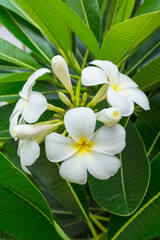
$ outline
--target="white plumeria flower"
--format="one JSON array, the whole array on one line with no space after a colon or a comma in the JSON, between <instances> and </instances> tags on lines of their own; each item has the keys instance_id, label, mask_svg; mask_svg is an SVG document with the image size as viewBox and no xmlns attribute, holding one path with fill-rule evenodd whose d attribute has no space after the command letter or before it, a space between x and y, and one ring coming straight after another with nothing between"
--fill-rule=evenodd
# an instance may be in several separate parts
<instances>
[{"instance_id":1,"label":"white plumeria flower","mask_svg":"<svg viewBox=\"0 0 160 240\"><path fill-rule=\"evenodd\" d=\"M32 91L32 88L35 83L36 79L43 75L43 74L51 72L50 71L50 70L46 68L43 68L38 70L31 75L28 80L23 87L22 92L21 90L19 94L21 97L17 103L11 115L10 120L10 133L12 136L12 130L18 123L22 123L25 121L29 123L33 123L37 121L42 114L47 108L47 101L45 97L40 93L38 92ZM19 120L19 116L21 115L21 117Z\"/></svg>"},{"instance_id":2,"label":"white plumeria flower","mask_svg":"<svg viewBox=\"0 0 160 240\"><path fill-rule=\"evenodd\" d=\"M73 94L72 85L69 73L68 66L65 60L62 56L58 55L52 58L52 62L51 65L54 72L57 77L64 86L69 92L71 95L72 96Z\"/></svg>"},{"instance_id":3,"label":"white plumeria flower","mask_svg":"<svg viewBox=\"0 0 160 240\"><path fill-rule=\"evenodd\" d=\"M107 61L95 60L90 63L98 67L89 67L85 68L82 72L82 76L81 80L83 85L90 86L107 83L109 84L109 87L107 91L107 99L111 106L115 107L120 110L122 116L128 116L132 114L134 110L134 102L136 103L144 109L149 111L149 103L147 98L145 94L139 89L138 90L138 85L127 76L119 72L117 66L112 63L113 62Z\"/></svg>"},{"instance_id":4,"label":"white plumeria flower","mask_svg":"<svg viewBox=\"0 0 160 240\"><path fill-rule=\"evenodd\" d=\"M17 153L20 158L20 160L22 168L26 173L31 174L29 170L25 167L28 166L29 166L33 164L39 156L40 154L40 148L38 143L33 139L26 139L24 140L19 140L19 144Z\"/></svg>"},{"instance_id":5,"label":"white plumeria flower","mask_svg":"<svg viewBox=\"0 0 160 240\"><path fill-rule=\"evenodd\" d=\"M85 184L87 180L87 169L90 174L97 178L102 180L107 179L114 175L118 170L120 166L120 161L116 156L112 156L122 151L125 146L125 130L121 125L117 124L111 127L105 126L101 127L98 131L94 133L96 122L96 118L95 113L91 109L84 107L79 108L75 108L70 110L65 114L64 121L65 126L71 138L60 135L61 134L53 133L47 135L45 143L46 147L46 154L48 159L52 162L58 162L63 161L60 167L60 175L65 179L71 182L81 184Z\"/></svg>"},{"instance_id":6,"label":"white plumeria flower","mask_svg":"<svg viewBox=\"0 0 160 240\"><path fill-rule=\"evenodd\" d=\"M95 113L96 117L97 120L103 123L108 126L110 126L114 125L119 122L122 116L121 115L120 111L116 108L112 107L113 108L104 109L99 112Z\"/></svg>"}]
</instances>

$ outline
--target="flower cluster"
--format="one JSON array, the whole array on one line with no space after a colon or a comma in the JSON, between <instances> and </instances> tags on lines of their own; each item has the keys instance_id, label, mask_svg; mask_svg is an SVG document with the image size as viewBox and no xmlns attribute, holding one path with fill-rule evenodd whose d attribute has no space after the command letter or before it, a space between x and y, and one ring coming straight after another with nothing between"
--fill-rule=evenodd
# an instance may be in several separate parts
<instances>
[{"instance_id":1,"label":"flower cluster","mask_svg":"<svg viewBox=\"0 0 160 240\"><path fill-rule=\"evenodd\" d=\"M109 178L117 172L121 165L120 161L116 155L124 149L125 145L125 129L118 123L123 116L128 116L132 114L134 110L134 102L146 110L149 110L149 103L147 97L129 77L119 72L117 66L110 62L97 60L91 62L92 66L84 68L80 80L84 86L102 85L96 93L94 97L88 102L87 92L84 92L81 99L80 90L80 85L77 83L76 97L74 92L67 64L64 58L58 55L52 59L52 66L53 72L70 94L71 100L63 93L59 92L60 99L67 105L67 109L63 109L48 103L45 97L40 93L32 90L36 80L38 78L44 74L49 74L50 70L46 68L39 69L29 77L22 90L19 94L21 97L17 103L10 118L10 133L15 140L19 139L18 153L22 167L25 172L30 173L27 167L33 164L39 156L40 152L39 144L45 140L46 155L49 161L54 162L62 162L59 171L61 176L68 181L80 184L85 184L87 180L87 171L96 178L103 180ZM52 120L48 120L44 122L37 122L41 116L47 109L55 112ZM106 108L99 111L95 108L98 103L105 99L108 101L108 109L106 101ZM100 121L102 126L95 131L96 125L96 121Z\"/></svg>"}]
</instances>

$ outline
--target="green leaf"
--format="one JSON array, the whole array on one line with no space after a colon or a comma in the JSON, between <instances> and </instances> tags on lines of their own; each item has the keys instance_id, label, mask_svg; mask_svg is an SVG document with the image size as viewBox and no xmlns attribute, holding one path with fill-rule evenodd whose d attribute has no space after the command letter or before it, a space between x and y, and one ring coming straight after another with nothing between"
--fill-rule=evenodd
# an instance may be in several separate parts
<instances>
[{"instance_id":1,"label":"green leaf","mask_svg":"<svg viewBox=\"0 0 160 240\"><path fill-rule=\"evenodd\" d=\"M1 172L0 177L0 196L1 194L0 203L1 212L0 223L0 229L11 236L17 239L25 239L23 240L34 239L43 240L47 238L51 240L54 239L61 239L54 228L54 224L52 214L48 205L46 201L42 195L39 191L30 181L27 177L11 164L11 162L2 154L0 154L0 162L1 160L0 169Z\"/></svg>"},{"instance_id":2,"label":"green leaf","mask_svg":"<svg viewBox=\"0 0 160 240\"><path fill-rule=\"evenodd\" d=\"M58 41L57 43L67 52L69 44L68 41L68 35L66 33L66 24L70 27L73 32L79 37L95 56L98 56L99 48L98 43L94 35L91 31L75 12L64 3L62 1L58 0L41 0L40 2L32 0L16 0L16 1L32 18L41 28L41 29L46 35L52 41L56 44L54 37L55 38L56 37Z\"/></svg>"},{"instance_id":3,"label":"green leaf","mask_svg":"<svg viewBox=\"0 0 160 240\"><path fill-rule=\"evenodd\" d=\"M134 18L125 21L115 26L107 33L102 45L100 53L100 59L104 60L108 60L111 61L116 64L120 64L121 63L129 57L133 52L134 51L130 52L133 48L135 52L135 49L138 47L152 34L159 28L160 24L159 20L160 16L160 11L159 11L155 13L150 13Z\"/></svg>"},{"instance_id":4,"label":"green leaf","mask_svg":"<svg viewBox=\"0 0 160 240\"><path fill-rule=\"evenodd\" d=\"M33 72L23 72L21 73L5 74L6 73L2 74L4 75L0 74L0 83L16 82L18 82L27 81L29 77L30 77ZM53 79L50 75L46 74L42 76L37 79L37 81L42 80L47 80L52 81Z\"/></svg>"},{"instance_id":5,"label":"green leaf","mask_svg":"<svg viewBox=\"0 0 160 240\"><path fill-rule=\"evenodd\" d=\"M86 0L88 1L82 0L66 0L66 2L68 5L70 7L75 11L86 24L93 32L98 40L99 39L100 31L100 23L99 12L99 8L98 1L96 0Z\"/></svg>"},{"instance_id":6,"label":"green leaf","mask_svg":"<svg viewBox=\"0 0 160 240\"><path fill-rule=\"evenodd\" d=\"M42 188L45 191L52 197L53 197L59 202L68 210L74 214L76 216L81 219L85 221L84 212L88 215L88 206L86 194L84 187L84 186L77 185L75 184L71 184L63 179L59 174L59 167L56 163L51 163L46 157L44 146L42 146L41 149L41 155L35 163L30 167L30 171L31 171L33 176Z\"/></svg>"},{"instance_id":7,"label":"green leaf","mask_svg":"<svg viewBox=\"0 0 160 240\"><path fill-rule=\"evenodd\" d=\"M0 240L15 240L15 238L13 238L5 233L1 231L0 232Z\"/></svg>"},{"instance_id":8,"label":"green leaf","mask_svg":"<svg viewBox=\"0 0 160 240\"><path fill-rule=\"evenodd\" d=\"M108 1L108 10L105 11L108 11L104 14L106 15L105 20L103 18L103 21L105 21L105 29L104 29L105 31L104 36L107 30L108 31L113 26L115 19L118 9L119 4L119 0L111 1L112 0Z\"/></svg>"},{"instance_id":9,"label":"green leaf","mask_svg":"<svg viewBox=\"0 0 160 240\"><path fill-rule=\"evenodd\" d=\"M53 54L51 49L47 42L42 35L39 30L35 28L35 27L25 20L14 13L3 7L0 7L1 14L0 16L0 20L3 25L20 41L26 46L29 48L36 54L41 58L49 63L51 62L51 58L53 57Z\"/></svg>"},{"instance_id":10,"label":"green leaf","mask_svg":"<svg viewBox=\"0 0 160 240\"><path fill-rule=\"evenodd\" d=\"M12 11L13 12L14 12L25 19L28 20L28 16L24 12L17 4L14 0L1 0L0 2L0 6L2 6Z\"/></svg>"},{"instance_id":11,"label":"green leaf","mask_svg":"<svg viewBox=\"0 0 160 240\"><path fill-rule=\"evenodd\" d=\"M127 65L127 69L125 74L129 75L131 73L137 69L137 68L141 68L153 59L159 54L160 50L160 40L159 42L160 36L160 30L158 30L158 31L154 33L152 37L147 40L137 51L133 54L129 60L129 64Z\"/></svg>"},{"instance_id":12,"label":"green leaf","mask_svg":"<svg viewBox=\"0 0 160 240\"><path fill-rule=\"evenodd\" d=\"M134 7L135 1L136 0L121 0L121 3L118 10L117 14L115 18L114 25L118 24L118 23L122 22L130 17Z\"/></svg>"},{"instance_id":13,"label":"green leaf","mask_svg":"<svg viewBox=\"0 0 160 240\"><path fill-rule=\"evenodd\" d=\"M139 86L141 89L145 91L145 90L150 88L154 86L156 84L160 83L160 57L156 58L148 64L143 67L140 71L135 74L132 78Z\"/></svg>"},{"instance_id":14,"label":"green leaf","mask_svg":"<svg viewBox=\"0 0 160 240\"><path fill-rule=\"evenodd\" d=\"M151 166L151 178L149 188L147 193L142 203L137 211L131 216L126 218L113 215L112 215L110 220L109 223L108 240L144 240L149 240L159 236L160 234L160 224L159 226L160 218L160 190L160 154L152 161Z\"/></svg>"},{"instance_id":15,"label":"green leaf","mask_svg":"<svg viewBox=\"0 0 160 240\"><path fill-rule=\"evenodd\" d=\"M58 15L55 8L53 4L50 4L48 0L47 1L43 0L39 1L29 0L16 0L16 1L21 7L33 20L39 27L42 32L58 47L61 52L63 52L67 53L69 44L69 38L68 34L67 27L62 20Z\"/></svg>"},{"instance_id":16,"label":"green leaf","mask_svg":"<svg viewBox=\"0 0 160 240\"><path fill-rule=\"evenodd\" d=\"M144 142L146 148L147 154L150 160L157 155L159 151L160 141L160 120L159 122L160 116L160 94L158 93L154 95L150 101L150 111L146 111L142 110L139 116L136 121L136 126Z\"/></svg>"},{"instance_id":17,"label":"green leaf","mask_svg":"<svg viewBox=\"0 0 160 240\"><path fill-rule=\"evenodd\" d=\"M0 140L4 139L8 139L11 138L11 137L8 130L9 128L9 119L11 114L13 110L14 105L12 103L12 105L10 104L6 104L8 105L1 106L0 109L0 124L1 122L0 127Z\"/></svg>"},{"instance_id":18,"label":"green leaf","mask_svg":"<svg viewBox=\"0 0 160 240\"><path fill-rule=\"evenodd\" d=\"M126 129L126 146L120 155L121 163L121 167L117 173L108 180L100 180L90 177L90 183L89 181L91 192L93 197L97 202L97 203L108 211L112 212L119 215L129 215L135 211L138 206L141 202L145 194L146 190L148 186L149 174L149 170L148 161L146 157L144 147L140 137L133 124L129 122Z\"/></svg>"},{"instance_id":19,"label":"green leaf","mask_svg":"<svg viewBox=\"0 0 160 240\"><path fill-rule=\"evenodd\" d=\"M135 14L135 16L141 15L147 13L156 11L160 9L160 1L158 0L144 0L142 4L138 9Z\"/></svg>"},{"instance_id":20,"label":"green leaf","mask_svg":"<svg viewBox=\"0 0 160 240\"><path fill-rule=\"evenodd\" d=\"M34 70L36 70L41 67L40 66L33 57L32 57L26 52L13 45L7 41L0 39L0 59L16 64L19 66L29 69Z\"/></svg>"}]
</instances>

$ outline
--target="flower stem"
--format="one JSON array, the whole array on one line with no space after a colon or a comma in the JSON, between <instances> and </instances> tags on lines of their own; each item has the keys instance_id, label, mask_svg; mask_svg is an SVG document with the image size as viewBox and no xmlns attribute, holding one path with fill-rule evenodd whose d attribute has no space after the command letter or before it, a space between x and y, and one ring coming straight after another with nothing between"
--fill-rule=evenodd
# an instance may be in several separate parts
<instances>
[{"instance_id":1,"label":"flower stem","mask_svg":"<svg viewBox=\"0 0 160 240\"><path fill-rule=\"evenodd\" d=\"M98 215L94 215L95 218L100 220L103 221L107 221L108 222L109 221L109 217L106 217Z\"/></svg>"},{"instance_id":2,"label":"flower stem","mask_svg":"<svg viewBox=\"0 0 160 240\"><path fill-rule=\"evenodd\" d=\"M89 49L87 49L84 57L83 64L82 62L81 70L83 70L85 66L89 53Z\"/></svg>"},{"instance_id":3,"label":"flower stem","mask_svg":"<svg viewBox=\"0 0 160 240\"><path fill-rule=\"evenodd\" d=\"M61 108L60 108L48 103L47 105L47 109L53 111L60 113L65 113L65 110Z\"/></svg>"},{"instance_id":4,"label":"flower stem","mask_svg":"<svg viewBox=\"0 0 160 240\"><path fill-rule=\"evenodd\" d=\"M95 217L92 213L90 213L90 217L95 224L99 227L99 229L103 231L103 232L107 232L107 230Z\"/></svg>"}]
</instances>

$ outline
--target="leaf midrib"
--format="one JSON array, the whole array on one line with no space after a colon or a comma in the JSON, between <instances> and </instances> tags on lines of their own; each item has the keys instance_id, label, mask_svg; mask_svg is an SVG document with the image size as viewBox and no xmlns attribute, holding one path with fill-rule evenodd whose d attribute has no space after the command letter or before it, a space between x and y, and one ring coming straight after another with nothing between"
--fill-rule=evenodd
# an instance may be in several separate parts
<instances>
[{"instance_id":1,"label":"leaf midrib","mask_svg":"<svg viewBox=\"0 0 160 240\"><path fill-rule=\"evenodd\" d=\"M29 66L29 69L37 70L37 68L35 68L17 59L12 57L0 52L0 54L1 56L6 58L15 62L20 63L18 65L27 67L28 68Z\"/></svg>"},{"instance_id":2,"label":"leaf midrib","mask_svg":"<svg viewBox=\"0 0 160 240\"><path fill-rule=\"evenodd\" d=\"M65 49L64 48L59 41L56 36L55 36L50 28L45 22L39 13L36 9L30 2L30 0L26 0L30 6L36 13L46 27L49 31L58 44L61 49L63 49L64 53L65 51ZM39 26L42 32L44 32L40 26ZM47 2L46 3L47 5Z\"/></svg>"}]
</instances>

